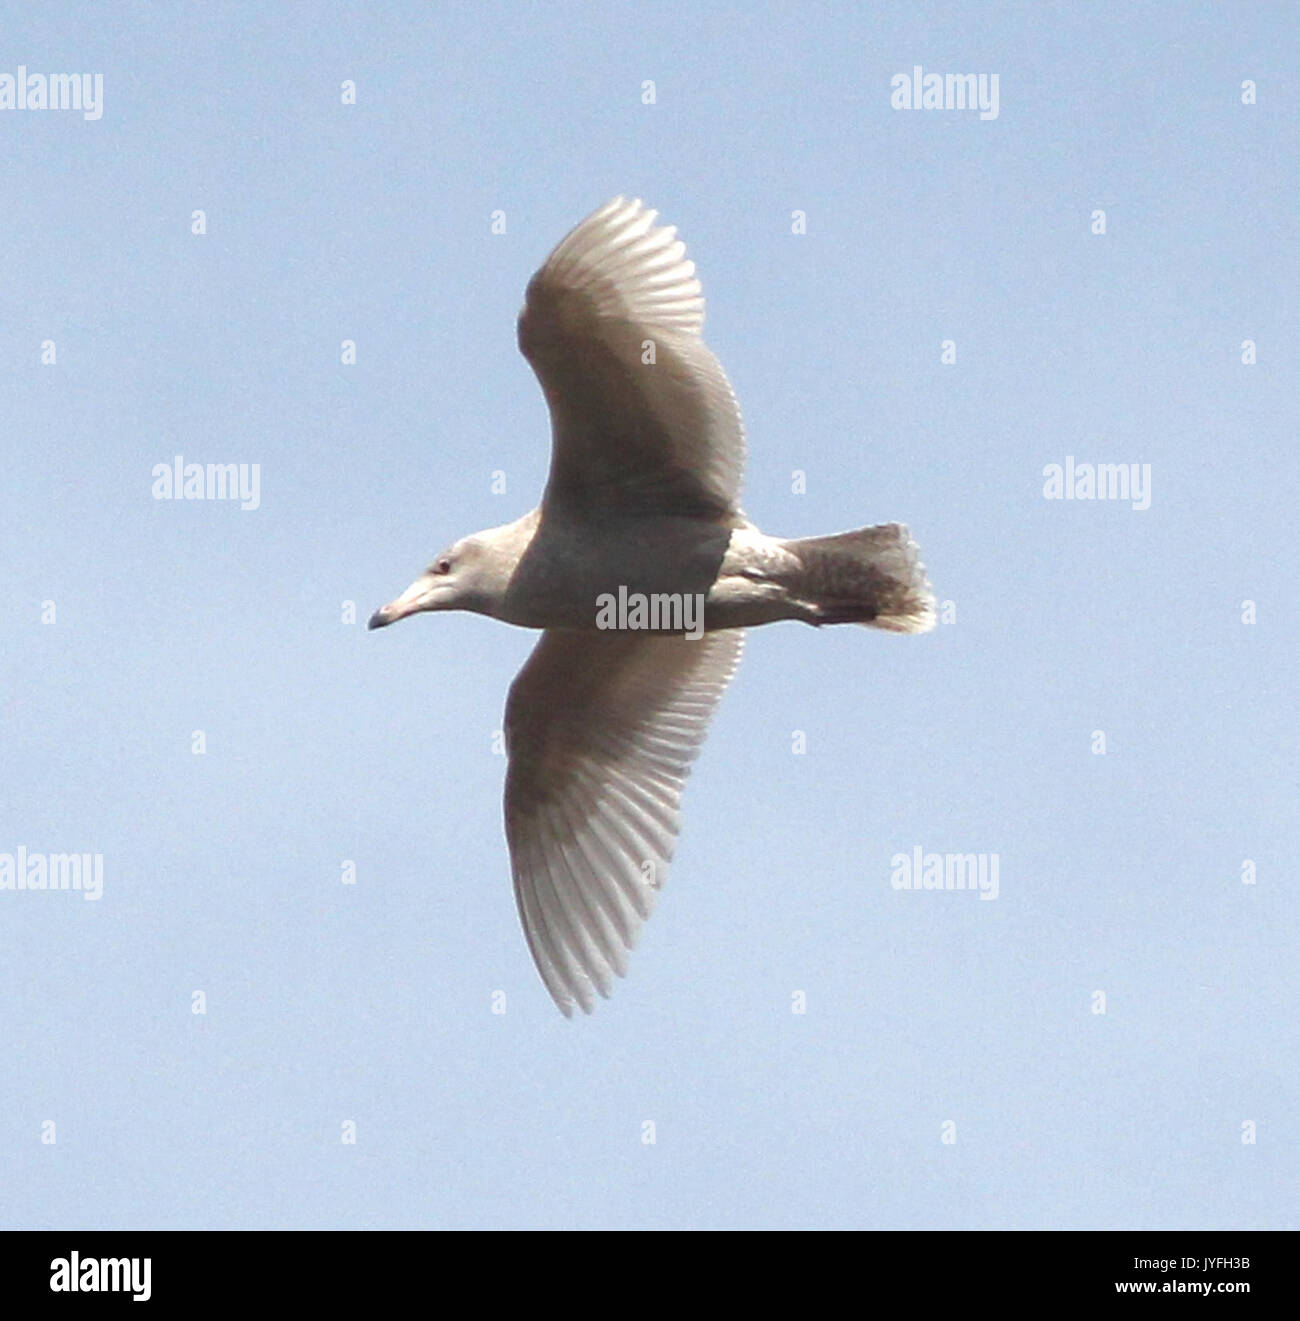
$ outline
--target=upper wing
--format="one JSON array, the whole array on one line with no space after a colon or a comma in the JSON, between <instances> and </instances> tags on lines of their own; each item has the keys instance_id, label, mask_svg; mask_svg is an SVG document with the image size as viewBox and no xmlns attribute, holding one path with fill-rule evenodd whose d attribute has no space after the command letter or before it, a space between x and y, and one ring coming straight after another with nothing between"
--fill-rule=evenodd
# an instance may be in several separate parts
<instances>
[{"instance_id":1,"label":"upper wing","mask_svg":"<svg viewBox=\"0 0 1300 1321\"><path fill-rule=\"evenodd\" d=\"M627 956L663 882L677 833L681 790L713 712L739 660L744 634L734 630L709 633L700 638L632 632L547 629L510 689L504 724L509 761L505 794L505 820L518 908L532 955L550 994L567 1017L576 1003L590 1013L597 993L608 996L614 974L624 975Z\"/></svg>"},{"instance_id":2,"label":"upper wing","mask_svg":"<svg viewBox=\"0 0 1300 1321\"><path fill-rule=\"evenodd\" d=\"M651 227L657 214L619 196L589 216L558 245L530 282L518 327L520 348L540 380L552 417L553 453L544 503L584 510L678 513L726 521L735 511L744 462L743 426L735 396L721 367L701 338L704 310L700 284L674 228Z\"/></svg>"}]
</instances>

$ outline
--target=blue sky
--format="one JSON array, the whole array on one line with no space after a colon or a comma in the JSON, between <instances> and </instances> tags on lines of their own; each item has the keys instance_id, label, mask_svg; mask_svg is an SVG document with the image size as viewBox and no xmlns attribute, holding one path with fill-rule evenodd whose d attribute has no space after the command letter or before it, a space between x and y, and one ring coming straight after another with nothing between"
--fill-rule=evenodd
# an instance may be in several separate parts
<instances>
[{"instance_id":1,"label":"blue sky","mask_svg":"<svg viewBox=\"0 0 1300 1321\"><path fill-rule=\"evenodd\" d=\"M0 520L0 852L102 854L103 897L1 889L0 1222L9 1227L1296 1227L1296 578L1297 37L1288 5L685 5L637 5L7 7L0 72L102 73L103 115L0 108L5 517ZM755 630L688 789L673 876L617 993L589 1019L561 1019L533 971L515 913L499 811L504 759L492 750L507 687L535 638L473 615L428 616L370 635L363 622L447 542L530 509L546 476L549 419L513 333L527 277L572 224L616 192L646 198L685 237L709 296L708 339L736 386L749 432L746 511L770 533L804 535L899 519L916 535L948 619L925 638L786 625ZM999 897L893 888L890 859L914 850L997 854ZM154 499L153 468L176 457L259 466L259 504ZM913 70L998 74L999 113L891 108L890 79ZM1045 499L1045 467L1074 462L1150 465L1150 503Z\"/></svg>"}]
</instances>

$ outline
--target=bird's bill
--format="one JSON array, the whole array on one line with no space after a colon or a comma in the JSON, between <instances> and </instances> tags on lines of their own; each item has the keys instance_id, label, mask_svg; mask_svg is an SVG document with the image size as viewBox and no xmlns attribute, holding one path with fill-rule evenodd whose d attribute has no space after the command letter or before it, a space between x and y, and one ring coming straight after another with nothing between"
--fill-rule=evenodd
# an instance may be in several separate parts
<instances>
[{"instance_id":1,"label":"bird's bill","mask_svg":"<svg viewBox=\"0 0 1300 1321\"><path fill-rule=\"evenodd\" d=\"M367 624L371 630L386 626L415 613L438 608L435 598L441 584L431 575L422 575L397 598L374 613Z\"/></svg>"}]
</instances>

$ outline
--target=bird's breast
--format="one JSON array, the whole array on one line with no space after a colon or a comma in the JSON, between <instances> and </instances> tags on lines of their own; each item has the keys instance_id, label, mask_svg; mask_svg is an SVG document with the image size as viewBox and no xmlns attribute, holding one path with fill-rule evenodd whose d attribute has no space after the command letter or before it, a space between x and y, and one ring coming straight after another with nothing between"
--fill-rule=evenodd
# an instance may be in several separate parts
<instances>
[{"instance_id":1,"label":"bird's breast","mask_svg":"<svg viewBox=\"0 0 1300 1321\"><path fill-rule=\"evenodd\" d=\"M608 628L610 601L622 602L666 596L705 602L719 580L734 530L698 520L671 518L631 518L547 527L544 521L510 580L500 618L527 627ZM625 612L619 618L638 618Z\"/></svg>"}]
</instances>

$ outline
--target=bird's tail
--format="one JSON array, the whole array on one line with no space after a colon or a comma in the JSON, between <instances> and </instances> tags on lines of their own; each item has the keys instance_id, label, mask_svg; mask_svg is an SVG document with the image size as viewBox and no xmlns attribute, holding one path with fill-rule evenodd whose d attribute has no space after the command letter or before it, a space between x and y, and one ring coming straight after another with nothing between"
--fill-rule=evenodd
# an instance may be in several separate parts
<instances>
[{"instance_id":1,"label":"bird's tail","mask_svg":"<svg viewBox=\"0 0 1300 1321\"><path fill-rule=\"evenodd\" d=\"M856 623L904 633L928 632L935 624L935 602L917 546L904 525L887 524L832 535L788 541L785 546L799 556L804 571L797 591L810 608L810 621L815 624Z\"/></svg>"}]
</instances>

